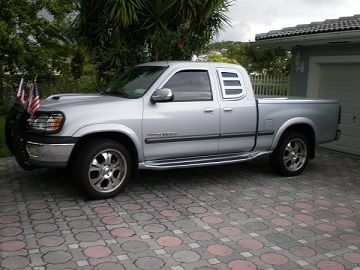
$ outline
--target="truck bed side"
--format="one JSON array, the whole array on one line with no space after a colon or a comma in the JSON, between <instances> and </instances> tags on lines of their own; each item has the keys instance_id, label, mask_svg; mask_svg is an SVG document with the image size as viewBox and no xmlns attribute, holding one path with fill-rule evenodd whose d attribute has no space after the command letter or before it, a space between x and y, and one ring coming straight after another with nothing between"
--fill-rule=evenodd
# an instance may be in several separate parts
<instances>
[{"instance_id":1,"label":"truck bed side","mask_svg":"<svg viewBox=\"0 0 360 270\"><path fill-rule=\"evenodd\" d=\"M301 124L309 126L313 129L315 137L314 145L333 141L336 135L339 118L339 111L340 109L339 102L334 100L317 100L305 99L283 98L265 98L263 99L258 99L259 122L258 127L259 134L266 134L263 136L258 136L256 150L273 150L276 146L282 134L289 128Z\"/></svg>"}]
</instances>

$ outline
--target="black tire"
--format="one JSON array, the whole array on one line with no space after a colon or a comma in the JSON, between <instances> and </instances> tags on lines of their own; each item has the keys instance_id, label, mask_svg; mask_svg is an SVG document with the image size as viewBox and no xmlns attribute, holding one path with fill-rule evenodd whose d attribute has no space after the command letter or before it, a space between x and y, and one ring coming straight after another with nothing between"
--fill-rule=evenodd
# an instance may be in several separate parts
<instances>
[{"instance_id":1,"label":"black tire","mask_svg":"<svg viewBox=\"0 0 360 270\"><path fill-rule=\"evenodd\" d=\"M113 197L121 192L131 177L132 171L132 159L127 149L121 144L112 140L107 140L95 140L88 143L81 147L77 153L74 160L73 173L75 179L90 197L96 199L104 199ZM117 161L120 165L115 165Z\"/></svg>"},{"instance_id":2,"label":"black tire","mask_svg":"<svg viewBox=\"0 0 360 270\"><path fill-rule=\"evenodd\" d=\"M308 140L303 134L295 132L288 132L283 135L274 151L270 156L270 161L273 168L280 174L284 176L294 176L300 174L305 168L309 160L310 149ZM295 150L298 149L298 151Z\"/></svg>"}]
</instances>

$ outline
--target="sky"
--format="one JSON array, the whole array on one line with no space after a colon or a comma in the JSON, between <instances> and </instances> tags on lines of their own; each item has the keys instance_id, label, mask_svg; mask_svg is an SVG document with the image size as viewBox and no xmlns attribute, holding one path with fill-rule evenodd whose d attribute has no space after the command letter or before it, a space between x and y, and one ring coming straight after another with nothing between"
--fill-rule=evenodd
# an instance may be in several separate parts
<instances>
[{"instance_id":1,"label":"sky","mask_svg":"<svg viewBox=\"0 0 360 270\"><path fill-rule=\"evenodd\" d=\"M254 41L256 33L264 33L273 30L283 29L282 28L295 26L299 24L306 24L317 21L323 21L327 19L334 19L345 16L352 16L356 14L360 14L360 0L249 0L235 0L229 10L227 14L230 19L230 26L220 32L216 39L218 41L232 40L233 41Z\"/></svg>"}]
</instances>

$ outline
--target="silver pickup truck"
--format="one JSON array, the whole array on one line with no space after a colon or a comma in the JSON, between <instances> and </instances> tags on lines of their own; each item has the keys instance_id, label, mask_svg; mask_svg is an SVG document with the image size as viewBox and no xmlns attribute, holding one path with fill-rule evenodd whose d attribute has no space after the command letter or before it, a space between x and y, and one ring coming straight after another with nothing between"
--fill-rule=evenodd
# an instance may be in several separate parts
<instances>
[{"instance_id":1,"label":"silver pickup truck","mask_svg":"<svg viewBox=\"0 0 360 270\"><path fill-rule=\"evenodd\" d=\"M338 128L340 109L339 103L334 100L312 100L285 98L273 98L255 99L248 73L241 66L220 63L180 62L155 62L139 65L130 70L113 83L109 89L100 94L64 94L51 96L42 101L40 109L34 116L29 117L19 104L14 106L7 117L6 130L6 138L8 146L22 168L27 169L50 167L71 167L74 173L74 179L80 183L88 194L95 198L109 198L121 191L137 169L159 170L225 164L247 161L268 153L272 165L276 171L285 176L293 176L298 174L306 167L308 160L314 158L316 145L337 140L341 134Z\"/></svg>"}]
</instances>

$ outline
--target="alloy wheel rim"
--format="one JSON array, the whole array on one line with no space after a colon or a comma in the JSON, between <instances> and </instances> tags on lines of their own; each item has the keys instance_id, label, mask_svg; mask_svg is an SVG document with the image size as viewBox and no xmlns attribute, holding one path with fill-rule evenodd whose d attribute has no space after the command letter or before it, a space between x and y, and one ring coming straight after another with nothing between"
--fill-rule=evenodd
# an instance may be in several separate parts
<instances>
[{"instance_id":1,"label":"alloy wheel rim","mask_svg":"<svg viewBox=\"0 0 360 270\"><path fill-rule=\"evenodd\" d=\"M91 185L96 191L103 193L109 193L115 190L124 182L127 172L127 163L124 155L120 152L114 149L106 149L96 154L90 164L88 172L88 178Z\"/></svg>"},{"instance_id":2,"label":"alloy wheel rim","mask_svg":"<svg viewBox=\"0 0 360 270\"><path fill-rule=\"evenodd\" d=\"M298 138L292 140L286 145L283 157L283 161L286 168L290 171L295 172L301 169L305 164L307 157L307 150L306 145L304 141Z\"/></svg>"}]
</instances>

